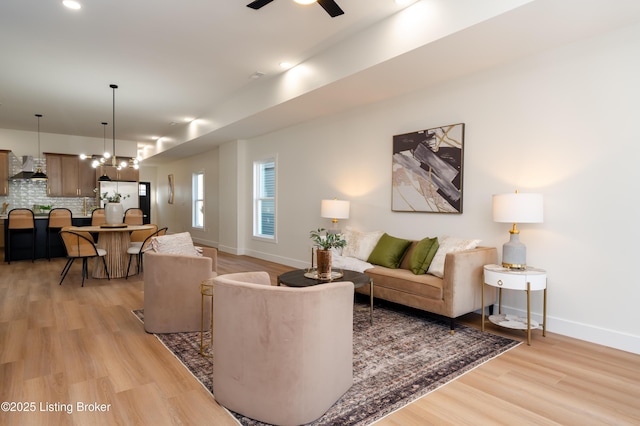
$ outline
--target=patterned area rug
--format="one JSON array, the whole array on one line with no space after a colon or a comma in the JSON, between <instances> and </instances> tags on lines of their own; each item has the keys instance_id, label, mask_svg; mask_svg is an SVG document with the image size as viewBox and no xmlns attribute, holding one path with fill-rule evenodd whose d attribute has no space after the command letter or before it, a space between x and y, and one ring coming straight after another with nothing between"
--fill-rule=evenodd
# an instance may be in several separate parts
<instances>
[{"instance_id":1,"label":"patterned area rug","mask_svg":"<svg viewBox=\"0 0 640 426\"><path fill-rule=\"evenodd\" d=\"M354 312L354 383L347 393L320 418L310 425L368 425L453 380L489 360L517 346L520 342L456 324L456 334L450 335L448 322L430 317L420 311L389 304L377 304L374 309L374 325L369 324L368 305L357 303ZM211 359L199 355L200 333L156 334L157 338L180 360L213 395L211 379L214 366ZM242 425L258 426L264 424L235 413L231 412ZM133 313L144 322L143 310L137 310ZM205 343L210 336L205 333Z\"/></svg>"}]
</instances>

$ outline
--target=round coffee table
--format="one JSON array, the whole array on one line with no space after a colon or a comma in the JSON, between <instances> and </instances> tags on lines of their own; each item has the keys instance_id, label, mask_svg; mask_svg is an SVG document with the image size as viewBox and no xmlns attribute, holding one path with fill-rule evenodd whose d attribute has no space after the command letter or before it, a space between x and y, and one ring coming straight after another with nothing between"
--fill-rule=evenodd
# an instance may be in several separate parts
<instances>
[{"instance_id":1,"label":"round coffee table","mask_svg":"<svg viewBox=\"0 0 640 426\"><path fill-rule=\"evenodd\" d=\"M331 281L329 281L306 277L305 275L308 271L304 269L300 269L287 272L282 274L277 277L277 284L292 287L305 287L324 284ZM373 323L373 300L374 288L373 280L368 276L366 274L355 271L347 270L342 270L343 275L333 280L334 281L348 281L353 283L356 289L368 284L370 292L370 304L369 308L370 314L370 322Z\"/></svg>"}]
</instances>

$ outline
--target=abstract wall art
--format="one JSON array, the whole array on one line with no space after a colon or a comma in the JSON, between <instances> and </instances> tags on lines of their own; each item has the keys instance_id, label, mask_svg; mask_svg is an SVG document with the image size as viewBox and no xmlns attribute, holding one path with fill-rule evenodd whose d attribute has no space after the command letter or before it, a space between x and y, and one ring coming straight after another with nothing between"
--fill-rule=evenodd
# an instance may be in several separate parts
<instances>
[{"instance_id":1,"label":"abstract wall art","mask_svg":"<svg viewBox=\"0 0 640 426\"><path fill-rule=\"evenodd\" d=\"M463 153L465 124L459 123L393 136L392 183L392 211L407 212L452 213L457 214L462 213Z\"/></svg>"}]
</instances>

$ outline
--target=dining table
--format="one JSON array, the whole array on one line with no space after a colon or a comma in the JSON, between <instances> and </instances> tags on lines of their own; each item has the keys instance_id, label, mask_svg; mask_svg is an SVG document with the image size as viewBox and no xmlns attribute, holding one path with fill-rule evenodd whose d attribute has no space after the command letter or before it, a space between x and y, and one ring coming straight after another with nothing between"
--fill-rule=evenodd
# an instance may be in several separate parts
<instances>
[{"instance_id":1,"label":"dining table","mask_svg":"<svg viewBox=\"0 0 640 426\"><path fill-rule=\"evenodd\" d=\"M127 251L130 243L130 235L132 231L149 230L155 229L155 225L123 225L114 226L97 225L89 226L79 226L69 227L68 230L75 232L87 232L98 235L96 246L106 251L105 259L109 273L109 278L126 278L128 259L128 255ZM97 278L108 278L102 262L94 262L92 277Z\"/></svg>"}]
</instances>

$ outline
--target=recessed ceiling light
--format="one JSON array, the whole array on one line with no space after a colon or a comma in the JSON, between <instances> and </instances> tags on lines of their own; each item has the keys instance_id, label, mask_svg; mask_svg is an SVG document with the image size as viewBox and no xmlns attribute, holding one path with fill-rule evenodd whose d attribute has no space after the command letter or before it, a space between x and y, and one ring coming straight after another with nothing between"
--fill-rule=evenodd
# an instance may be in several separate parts
<instances>
[{"instance_id":1,"label":"recessed ceiling light","mask_svg":"<svg viewBox=\"0 0 640 426\"><path fill-rule=\"evenodd\" d=\"M81 5L78 1L72 0L63 0L62 4L68 8L76 10L81 9L82 6Z\"/></svg>"},{"instance_id":2,"label":"recessed ceiling light","mask_svg":"<svg viewBox=\"0 0 640 426\"><path fill-rule=\"evenodd\" d=\"M292 67L292 64L289 62L284 61L279 63L279 66L284 69L288 69Z\"/></svg>"},{"instance_id":3,"label":"recessed ceiling light","mask_svg":"<svg viewBox=\"0 0 640 426\"><path fill-rule=\"evenodd\" d=\"M412 2L414 0L394 0L396 4L401 5L406 5Z\"/></svg>"}]
</instances>

